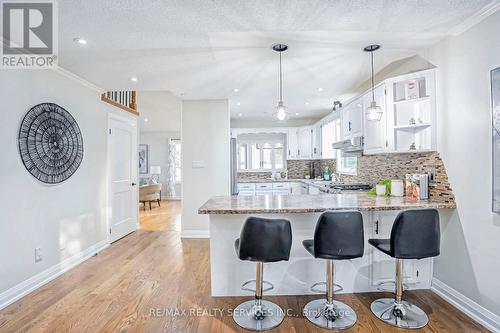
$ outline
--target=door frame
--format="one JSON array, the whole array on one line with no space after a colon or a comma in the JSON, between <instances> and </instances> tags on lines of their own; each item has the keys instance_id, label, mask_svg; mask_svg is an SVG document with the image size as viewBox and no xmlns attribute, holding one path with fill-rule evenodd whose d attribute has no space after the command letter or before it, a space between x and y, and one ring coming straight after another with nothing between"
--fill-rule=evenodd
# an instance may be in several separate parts
<instances>
[{"instance_id":1,"label":"door frame","mask_svg":"<svg viewBox=\"0 0 500 333\"><path fill-rule=\"evenodd\" d=\"M107 151L107 155L106 189L106 208L106 227L107 243L111 244L111 233L110 233L112 222L111 218L112 204L112 198L110 169L111 143L110 137L111 125L112 120L128 123L136 128L132 147L134 147L132 154L132 158L135 162L132 163L133 167L132 171L133 175L133 180L137 185L133 191L134 202L137 202L136 209L134 209L134 216L137 231L140 227L139 220L139 207L138 202L139 198L138 165L138 159L137 150L139 138L138 123L138 117L133 115L123 114L118 115L109 111L107 122L106 139L107 143L106 147Z\"/></svg>"}]
</instances>

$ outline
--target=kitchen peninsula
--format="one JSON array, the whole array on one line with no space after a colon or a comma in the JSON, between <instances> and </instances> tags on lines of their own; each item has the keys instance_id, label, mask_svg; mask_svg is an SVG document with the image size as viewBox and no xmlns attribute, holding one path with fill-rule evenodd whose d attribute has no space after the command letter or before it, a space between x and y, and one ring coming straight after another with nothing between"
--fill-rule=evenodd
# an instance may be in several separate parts
<instances>
[{"instance_id":1,"label":"kitchen peninsula","mask_svg":"<svg viewBox=\"0 0 500 333\"><path fill-rule=\"evenodd\" d=\"M362 212L364 223L365 253L362 258L337 262L335 268L335 283L343 287L344 293L377 291L380 285L394 279L394 260L378 251L374 251L367 244L368 238L389 238L393 222L399 211L409 209L434 208L439 210L442 222L450 217L450 211L456 207L454 201L444 201L437 198L426 200L412 200L405 197L380 197L368 195L364 192L344 192L339 194L305 195L286 196L276 195L254 196L236 196L214 197L207 201L199 210L199 214L208 214L210 223L211 287L212 296L227 296L248 295L240 287L242 283L253 278L255 274L255 265L250 262L240 261L235 254L234 242L239 236L242 225L247 217L252 216L289 219L292 225L293 242L289 261L265 265L266 279L276 287L267 294L274 295L298 295L311 294L310 287L314 283L325 280L324 261L313 259L302 246L302 241L313 237L315 225L322 212L334 210L356 210ZM404 280L409 289L430 289L432 274L432 258L422 260L406 260L404 268Z\"/></svg>"}]
</instances>

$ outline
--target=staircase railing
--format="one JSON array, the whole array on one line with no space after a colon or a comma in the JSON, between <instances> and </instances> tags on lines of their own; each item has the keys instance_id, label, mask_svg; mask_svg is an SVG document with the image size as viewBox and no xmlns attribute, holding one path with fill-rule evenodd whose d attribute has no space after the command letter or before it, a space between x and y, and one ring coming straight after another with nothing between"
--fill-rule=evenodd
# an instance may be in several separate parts
<instances>
[{"instance_id":1,"label":"staircase railing","mask_svg":"<svg viewBox=\"0 0 500 333\"><path fill-rule=\"evenodd\" d=\"M138 116L139 114L137 110L137 96L136 91L109 91L101 94L101 100L107 103Z\"/></svg>"}]
</instances>

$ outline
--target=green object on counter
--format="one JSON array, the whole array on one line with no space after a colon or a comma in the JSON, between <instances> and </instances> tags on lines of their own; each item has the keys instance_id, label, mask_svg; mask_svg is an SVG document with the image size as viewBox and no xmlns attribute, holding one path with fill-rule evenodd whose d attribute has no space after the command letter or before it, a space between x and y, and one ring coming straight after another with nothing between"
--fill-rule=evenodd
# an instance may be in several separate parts
<instances>
[{"instance_id":1,"label":"green object on counter","mask_svg":"<svg viewBox=\"0 0 500 333\"><path fill-rule=\"evenodd\" d=\"M377 184L380 185L385 185L386 187L386 192L385 196L390 196L391 194L391 183L392 183L390 179L384 179ZM369 195L376 195L376 188L374 187L366 193Z\"/></svg>"}]
</instances>

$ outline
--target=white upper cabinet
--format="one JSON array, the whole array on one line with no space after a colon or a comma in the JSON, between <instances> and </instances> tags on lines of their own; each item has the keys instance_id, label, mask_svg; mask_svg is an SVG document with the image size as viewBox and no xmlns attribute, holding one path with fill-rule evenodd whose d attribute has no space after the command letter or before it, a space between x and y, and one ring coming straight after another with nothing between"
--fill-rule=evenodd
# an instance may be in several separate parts
<instances>
[{"instance_id":1,"label":"white upper cabinet","mask_svg":"<svg viewBox=\"0 0 500 333\"><path fill-rule=\"evenodd\" d=\"M357 98L341 109L341 116L342 140L347 140L359 136L363 136L363 100L362 96Z\"/></svg>"},{"instance_id":2,"label":"white upper cabinet","mask_svg":"<svg viewBox=\"0 0 500 333\"><path fill-rule=\"evenodd\" d=\"M386 114L387 116L386 107L386 89L385 85L380 85L374 89L375 100L377 104L381 109L383 113L382 117L380 121L369 119L368 114L366 110L370 105L373 99L371 91L363 95L363 101L364 109L363 113L364 131L364 154L373 154L382 153L386 151L388 145L386 131Z\"/></svg>"},{"instance_id":3,"label":"white upper cabinet","mask_svg":"<svg viewBox=\"0 0 500 333\"><path fill-rule=\"evenodd\" d=\"M287 140L288 146L288 154L287 159L299 159L299 137L298 128L290 128L288 132Z\"/></svg>"},{"instance_id":4,"label":"white upper cabinet","mask_svg":"<svg viewBox=\"0 0 500 333\"><path fill-rule=\"evenodd\" d=\"M321 159L322 157L322 125L318 124L312 127L312 157L314 159Z\"/></svg>"},{"instance_id":5,"label":"white upper cabinet","mask_svg":"<svg viewBox=\"0 0 500 333\"><path fill-rule=\"evenodd\" d=\"M436 105L435 70L427 70L390 79L386 81L387 99L387 129L389 149L392 152L432 151L436 150Z\"/></svg>"},{"instance_id":6,"label":"white upper cabinet","mask_svg":"<svg viewBox=\"0 0 500 333\"><path fill-rule=\"evenodd\" d=\"M307 126L309 127L303 127L299 128L299 133L298 137L299 143L299 157L302 159L312 159L312 131L311 127Z\"/></svg>"},{"instance_id":7,"label":"white upper cabinet","mask_svg":"<svg viewBox=\"0 0 500 333\"><path fill-rule=\"evenodd\" d=\"M377 105L381 107L383 113L381 121L368 120L366 111L372 100L371 90L354 99L340 109L339 114L329 114L315 125L293 128L275 128L271 132L287 133L287 159L310 159L335 158L336 152L331 147L333 142L364 136L364 154L423 152L436 150L436 102L435 69L430 69L388 79L379 84L375 89L375 98ZM260 133L263 129L232 129L232 136L243 133Z\"/></svg>"}]
</instances>

